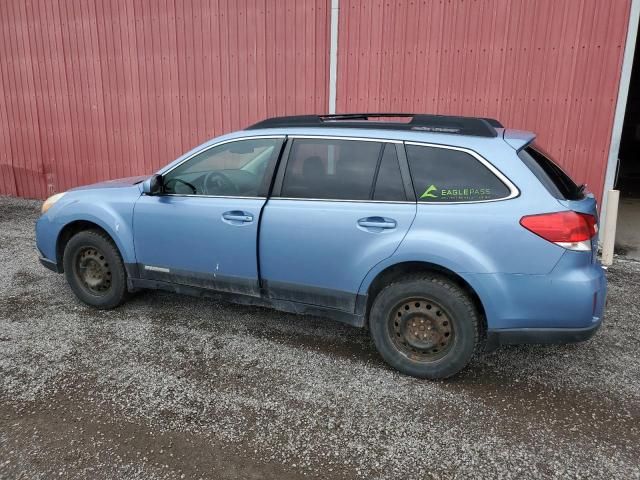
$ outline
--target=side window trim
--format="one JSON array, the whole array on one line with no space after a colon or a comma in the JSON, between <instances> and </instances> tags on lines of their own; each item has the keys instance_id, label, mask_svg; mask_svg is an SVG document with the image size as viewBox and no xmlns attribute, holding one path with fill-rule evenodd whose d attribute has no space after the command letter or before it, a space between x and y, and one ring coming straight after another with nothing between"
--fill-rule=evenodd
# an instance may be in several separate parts
<instances>
[{"instance_id":1,"label":"side window trim","mask_svg":"<svg viewBox=\"0 0 640 480\"><path fill-rule=\"evenodd\" d=\"M334 202L371 203L415 203L415 194L411 185L411 180L409 173L406 156L402 140L360 137L321 135L287 135L286 145L279 161L271 194L269 198L285 200L323 201ZM371 200L337 199L292 198L281 196L283 182L285 173L291 154L292 145L296 139L339 140L344 140L374 142L383 144L380 155L382 155L387 144L391 144L395 145L406 194L407 200L403 201ZM377 172L381 160L380 156L375 176L373 181L374 188L377 177Z\"/></svg>"},{"instance_id":2,"label":"side window trim","mask_svg":"<svg viewBox=\"0 0 640 480\"><path fill-rule=\"evenodd\" d=\"M437 148L463 152L472 156L475 160L479 162L501 181L508 189L510 193L507 196L494 199L442 202L419 201L420 204L427 204L448 205L455 204L486 203L508 200L519 196L520 192L516 185L505 175L490 162L473 150L462 147L456 147L448 145L436 144L424 142L406 141L404 142L405 157L406 155L406 145L410 145ZM412 183L411 187L415 195L417 196Z\"/></svg>"},{"instance_id":3,"label":"side window trim","mask_svg":"<svg viewBox=\"0 0 640 480\"><path fill-rule=\"evenodd\" d=\"M165 170L158 171L163 177L175 169L201 154L209 150L225 144L249 140L266 139L281 139L281 144L278 149L278 156L270 159L268 169L263 180L263 183L260 188L260 195L253 197L242 196L216 195L185 194L167 193L161 194L164 196L182 196L191 197L214 198L260 199L268 198L264 191L265 183L267 175L273 175L277 161L282 153L282 145L287 139L287 135L277 134L272 135L257 135L253 136L239 137L222 141L209 145L198 150ZM265 185L270 185L270 182Z\"/></svg>"}]
</instances>

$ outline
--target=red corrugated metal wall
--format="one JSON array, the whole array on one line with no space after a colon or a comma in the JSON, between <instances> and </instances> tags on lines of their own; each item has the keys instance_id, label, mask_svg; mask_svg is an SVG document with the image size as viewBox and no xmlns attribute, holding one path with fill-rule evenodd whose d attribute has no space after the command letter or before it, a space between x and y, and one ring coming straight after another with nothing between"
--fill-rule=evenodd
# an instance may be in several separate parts
<instances>
[{"instance_id":1,"label":"red corrugated metal wall","mask_svg":"<svg viewBox=\"0 0 640 480\"><path fill-rule=\"evenodd\" d=\"M149 173L204 140L272 115L328 111L328 85L330 0L0 0L0 193L42 198L75 185L134 174ZM594 192L601 194L631 0L371 0L340 0L337 111L409 111L494 116L510 127L537 131L540 142L580 181L586 181Z\"/></svg>"},{"instance_id":2,"label":"red corrugated metal wall","mask_svg":"<svg viewBox=\"0 0 640 480\"><path fill-rule=\"evenodd\" d=\"M149 173L206 139L245 126L266 116L326 111L328 99L329 0L136 0L1 0L0 5L0 193L39 198L76 185L135 174Z\"/></svg>"},{"instance_id":3,"label":"red corrugated metal wall","mask_svg":"<svg viewBox=\"0 0 640 480\"><path fill-rule=\"evenodd\" d=\"M337 106L337 112L382 111L409 111L486 116L498 118L508 127L536 131L540 143L578 180L587 183L599 197L602 192L630 8L630 0L377 0L366 2L355 0L341 0L340 7Z\"/></svg>"}]
</instances>

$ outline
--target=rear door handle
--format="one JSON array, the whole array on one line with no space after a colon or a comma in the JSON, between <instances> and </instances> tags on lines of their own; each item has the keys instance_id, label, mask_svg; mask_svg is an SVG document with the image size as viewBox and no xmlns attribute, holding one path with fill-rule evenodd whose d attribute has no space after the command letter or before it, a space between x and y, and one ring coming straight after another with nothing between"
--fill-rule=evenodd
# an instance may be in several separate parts
<instances>
[{"instance_id":1,"label":"rear door handle","mask_svg":"<svg viewBox=\"0 0 640 480\"><path fill-rule=\"evenodd\" d=\"M248 223L253 221L253 215L247 212L241 211L227 211L222 214L222 218L228 222L233 224L244 223Z\"/></svg>"},{"instance_id":2,"label":"rear door handle","mask_svg":"<svg viewBox=\"0 0 640 480\"><path fill-rule=\"evenodd\" d=\"M358 225L365 228L369 228L392 229L397 227L397 223L394 219L374 216L375 217L369 217L363 218L358 220Z\"/></svg>"}]
</instances>

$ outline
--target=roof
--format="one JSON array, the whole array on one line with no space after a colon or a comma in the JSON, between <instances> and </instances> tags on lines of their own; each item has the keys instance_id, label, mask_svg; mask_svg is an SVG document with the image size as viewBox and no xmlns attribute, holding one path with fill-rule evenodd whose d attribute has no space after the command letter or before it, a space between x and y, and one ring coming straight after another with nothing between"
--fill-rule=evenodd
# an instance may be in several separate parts
<instances>
[{"instance_id":1,"label":"roof","mask_svg":"<svg viewBox=\"0 0 640 480\"><path fill-rule=\"evenodd\" d=\"M365 138L378 140L401 141L453 146L472 150L484 156L493 155L492 160L496 161L496 146L502 143L507 149L516 148L529 138L533 139L535 135L529 132L522 132L503 128L495 119L479 119L491 125L497 136L456 134L436 129L431 130L408 128L406 122L404 128L387 127L394 122L363 121L359 119L346 121L342 120L328 121L318 125L318 116L304 116L295 117L278 117L260 122L243 130L237 130L211 139L187 152L160 170L161 173L171 168L177 163L207 147L227 141L258 136L277 137L289 136L310 137L318 136L340 138ZM307 123L297 120L311 117L313 123ZM363 114L371 118L381 114ZM513 136L522 135L522 140L518 141ZM467 117L450 117L454 118L469 118ZM495 128L490 124L494 121ZM353 128L355 120L357 127ZM292 118L293 122L286 120Z\"/></svg>"},{"instance_id":2,"label":"roof","mask_svg":"<svg viewBox=\"0 0 640 480\"><path fill-rule=\"evenodd\" d=\"M500 122L494 119L473 117L404 113L354 113L350 114L320 115L308 115L275 117L264 120L248 127L247 130L274 128L301 127L377 129L384 130L403 130L464 135L484 137L497 137L498 133L495 128L503 128ZM409 121L389 121L389 119L409 119Z\"/></svg>"}]
</instances>

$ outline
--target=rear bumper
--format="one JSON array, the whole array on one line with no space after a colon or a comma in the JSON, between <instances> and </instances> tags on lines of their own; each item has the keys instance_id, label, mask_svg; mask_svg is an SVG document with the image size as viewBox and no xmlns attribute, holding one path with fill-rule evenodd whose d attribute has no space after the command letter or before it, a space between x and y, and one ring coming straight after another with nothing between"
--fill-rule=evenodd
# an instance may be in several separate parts
<instances>
[{"instance_id":1,"label":"rear bumper","mask_svg":"<svg viewBox=\"0 0 640 480\"><path fill-rule=\"evenodd\" d=\"M560 344L575 343L585 341L591 338L601 326L603 320L599 319L598 321L587 327L581 328L526 328L508 329L488 330L487 335L487 349L491 350L503 345L526 344Z\"/></svg>"},{"instance_id":2,"label":"rear bumper","mask_svg":"<svg viewBox=\"0 0 640 480\"><path fill-rule=\"evenodd\" d=\"M553 271L545 275L509 274L494 274L466 275L466 279L479 296L484 308L489 332L501 332L506 339L513 337L514 341L506 340L502 343L563 343L562 338L566 336L571 340L575 334L597 328L603 316L606 301L607 285L605 272L599 264L591 262L591 252L571 252L567 251ZM551 337L560 337L555 341L515 341L522 337L542 338Z\"/></svg>"}]
</instances>

